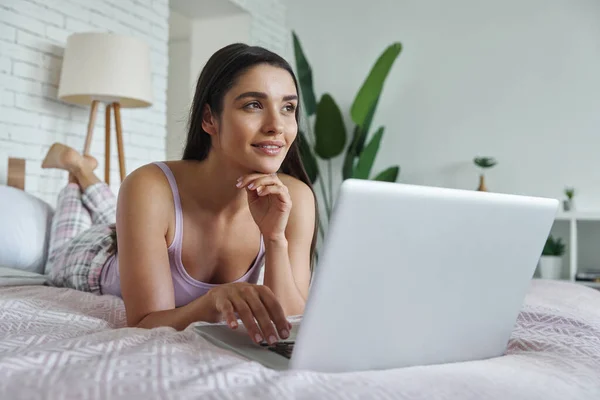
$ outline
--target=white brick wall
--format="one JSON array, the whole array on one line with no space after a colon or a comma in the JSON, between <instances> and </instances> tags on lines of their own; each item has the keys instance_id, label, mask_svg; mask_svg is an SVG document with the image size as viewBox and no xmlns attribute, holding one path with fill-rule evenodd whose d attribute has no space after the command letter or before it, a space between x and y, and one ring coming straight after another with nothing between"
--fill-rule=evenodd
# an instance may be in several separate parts
<instances>
[{"instance_id":1,"label":"white brick wall","mask_svg":"<svg viewBox=\"0 0 600 400\"><path fill-rule=\"evenodd\" d=\"M275 52L286 58L287 43L290 39L290 35L289 31L286 27L286 8L283 0L229 0L245 10L252 16L251 29L251 44L261 46Z\"/></svg>"},{"instance_id":2,"label":"white brick wall","mask_svg":"<svg viewBox=\"0 0 600 400\"><path fill-rule=\"evenodd\" d=\"M154 102L153 107L142 109L122 109L122 117L127 173L148 162L165 159L166 113L166 93L168 58L168 0L0 0L0 185L5 183L8 156L26 158L26 190L54 206L58 192L66 182L67 174L59 171L41 169L40 164L50 145L57 140L82 151L90 108L69 105L57 99L57 94L63 51L67 38L71 33L89 31L107 31L136 36L146 41L151 46L151 53ZM98 176L104 179L104 107L100 106L98 112L91 152L99 161ZM116 194L120 182L113 121L111 171L111 186Z\"/></svg>"}]
</instances>

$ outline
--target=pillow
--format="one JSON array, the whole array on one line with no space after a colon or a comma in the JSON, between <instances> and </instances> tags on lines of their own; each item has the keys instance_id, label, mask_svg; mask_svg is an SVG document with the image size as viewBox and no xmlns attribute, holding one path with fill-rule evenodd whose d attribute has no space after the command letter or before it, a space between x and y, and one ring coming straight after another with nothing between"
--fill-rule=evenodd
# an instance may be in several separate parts
<instances>
[{"instance_id":1,"label":"pillow","mask_svg":"<svg viewBox=\"0 0 600 400\"><path fill-rule=\"evenodd\" d=\"M0 265L6 267L37 273L44 274L44 268L47 256L51 222L54 211L50 205L38 198L22 190L7 186L0 185Z\"/></svg>"},{"instance_id":2,"label":"pillow","mask_svg":"<svg viewBox=\"0 0 600 400\"><path fill-rule=\"evenodd\" d=\"M47 282L48 276L11 268L7 268L0 266L0 287L16 286L35 285L43 285Z\"/></svg>"}]
</instances>

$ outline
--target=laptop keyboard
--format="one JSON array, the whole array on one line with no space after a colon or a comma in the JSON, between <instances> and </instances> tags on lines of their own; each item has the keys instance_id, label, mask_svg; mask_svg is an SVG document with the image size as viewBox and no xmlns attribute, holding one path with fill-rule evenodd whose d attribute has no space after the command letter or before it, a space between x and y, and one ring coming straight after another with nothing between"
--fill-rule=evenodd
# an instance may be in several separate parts
<instances>
[{"instance_id":1,"label":"laptop keyboard","mask_svg":"<svg viewBox=\"0 0 600 400\"><path fill-rule=\"evenodd\" d=\"M269 345L269 344L265 342L261 343L261 347L267 347L267 349L276 353L290 360L292 354L295 342L289 342L281 341L283 342L278 342L273 345Z\"/></svg>"}]
</instances>

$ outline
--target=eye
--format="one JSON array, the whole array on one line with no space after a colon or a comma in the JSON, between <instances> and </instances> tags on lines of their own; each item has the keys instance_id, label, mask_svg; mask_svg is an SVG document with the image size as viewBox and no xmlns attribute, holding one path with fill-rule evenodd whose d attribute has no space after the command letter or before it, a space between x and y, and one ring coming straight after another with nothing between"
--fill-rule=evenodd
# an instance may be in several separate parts
<instances>
[{"instance_id":1,"label":"eye","mask_svg":"<svg viewBox=\"0 0 600 400\"><path fill-rule=\"evenodd\" d=\"M245 105L244 108L251 109L259 109L260 107L261 106L259 102L255 101L254 101Z\"/></svg>"},{"instance_id":2,"label":"eye","mask_svg":"<svg viewBox=\"0 0 600 400\"><path fill-rule=\"evenodd\" d=\"M289 104L288 104L284 107L285 111L290 112L294 112L296 109L296 105L291 103Z\"/></svg>"}]
</instances>

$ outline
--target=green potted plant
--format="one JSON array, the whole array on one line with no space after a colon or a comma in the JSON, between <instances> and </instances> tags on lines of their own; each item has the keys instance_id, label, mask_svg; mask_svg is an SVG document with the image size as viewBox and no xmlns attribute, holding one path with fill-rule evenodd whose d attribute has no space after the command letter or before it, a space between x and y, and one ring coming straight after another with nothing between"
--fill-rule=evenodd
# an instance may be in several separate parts
<instances>
[{"instance_id":1,"label":"green potted plant","mask_svg":"<svg viewBox=\"0 0 600 400\"><path fill-rule=\"evenodd\" d=\"M566 187L564 191L564 192L567 197L568 198L563 201L563 207L564 211L570 211L574 209L574 199L575 189L572 187Z\"/></svg>"},{"instance_id":2,"label":"green potted plant","mask_svg":"<svg viewBox=\"0 0 600 400\"><path fill-rule=\"evenodd\" d=\"M542 252L539 263L540 273L541 277L545 279L560 279L562 272L562 262L565 251L565 244L563 243L561 238L555 238L551 235L549 235Z\"/></svg>"},{"instance_id":3,"label":"green potted plant","mask_svg":"<svg viewBox=\"0 0 600 400\"><path fill-rule=\"evenodd\" d=\"M326 215L320 215L319 223L320 227L319 232L324 237L323 217L328 223L333 206L335 190L341 182L334 182L334 177L340 176L341 180L352 178L392 182L396 182L400 171L400 165L393 165L380 170L375 170L374 166L384 133L384 127L380 126L376 129L371 129L375 114L387 77L402 49L401 42L393 42L383 50L375 61L355 96L348 111L340 109L332 94L325 92L319 97L313 86L313 70L299 38L296 32L292 32L296 68L303 102L306 121L303 128L299 129L299 140L300 154L309 177L314 185L318 183ZM348 131L343 116L349 114L352 130ZM332 170L333 165L341 165L341 174L335 174ZM354 87L356 82L346 82Z\"/></svg>"},{"instance_id":4,"label":"green potted plant","mask_svg":"<svg viewBox=\"0 0 600 400\"><path fill-rule=\"evenodd\" d=\"M485 183L485 170L490 168L496 165L497 161L492 157L474 157L474 164L480 168L479 184L478 191L486 191L488 190Z\"/></svg>"}]
</instances>

